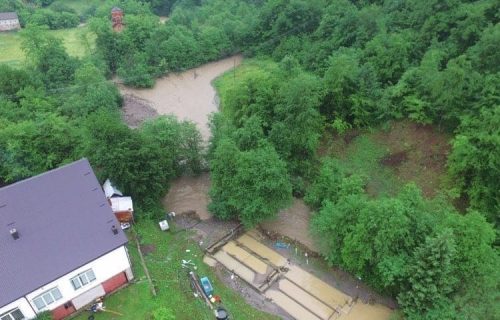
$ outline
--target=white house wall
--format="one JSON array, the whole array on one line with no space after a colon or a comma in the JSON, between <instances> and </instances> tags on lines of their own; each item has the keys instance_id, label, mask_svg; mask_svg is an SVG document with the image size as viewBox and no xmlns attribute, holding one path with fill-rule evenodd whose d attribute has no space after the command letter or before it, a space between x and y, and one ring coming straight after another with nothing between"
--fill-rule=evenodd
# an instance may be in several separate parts
<instances>
[{"instance_id":1,"label":"white house wall","mask_svg":"<svg viewBox=\"0 0 500 320\"><path fill-rule=\"evenodd\" d=\"M46 291L55 287L58 287L63 297L59 300L51 304L41 311L48 310L52 310L68 301L72 300L76 297L97 286L100 286L101 283L122 272L126 272L128 277L130 274L130 268L131 268L125 246L119 248L87 264L48 284L34 291L26 296L26 297L35 310L39 312L33 302L33 299ZM70 279L88 269L92 269L96 277L96 280L76 290L72 286Z\"/></svg>"},{"instance_id":2,"label":"white house wall","mask_svg":"<svg viewBox=\"0 0 500 320\"><path fill-rule=\"evenodd\" d=\"M6 31L20 28L20 25L18 20L17 19L15 20L0 20L0 31Z\"/></svg>"},{"instance_id":3,"label":"white house wall","mask_svg":"<svg viewBox=\"0 0 500 320\"><path fill-rule=\"evenodd\" d=\"M31 307L28 303L25 298L21 298L17 300L0 308L0 315L1 315L7 312L16 308L18 308L23 314L26 318L30 319L35 317L36 315Z\"/></svg>"}]
</instances>

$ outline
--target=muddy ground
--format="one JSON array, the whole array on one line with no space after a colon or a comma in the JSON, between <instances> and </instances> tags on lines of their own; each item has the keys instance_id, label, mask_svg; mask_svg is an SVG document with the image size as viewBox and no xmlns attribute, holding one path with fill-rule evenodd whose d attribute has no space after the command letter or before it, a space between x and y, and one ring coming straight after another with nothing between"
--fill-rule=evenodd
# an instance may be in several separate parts
<instances>
[{"instance_id":1,"label":"muddy ground","mask_svg":"<svg viewBox=\"0 0 500 320\"><path fill-rule=\"evenodd\" d=\"M149 102L136 96L132 94L124 94L123 97L123 105L121 111L123 121L131 128L135 128L139 127L141 123L148 119L156 118L159 115L157 111L151 107Z\"/></svg>"},{"instance_id":2,"label":"muddy ground","mask_svg":"<svg viewBox=\"0 0 500 320\"><path fill-rule=\"evenodd\" d=\"M260 225L261 232L267 236L260 240L269 247L277 251L305 270L315 275L319 278L353 297L358 298L365 302L373 302L382 304L394 309L397 305L394 300L379 295L355 277L337 268L328 267L325 262L318 254L318 249L309 233L309 220L312 213L302 200L295 198L292 206L280 212L277 219L265 222ZM210 178L207 173L197 177L182 177L174 181L168 194L164 199L164 204L168 211L175 211L177 215L175 219L178 229L189 229L195 231L194 239L198 242L201 248L205 249L233 229L237 228L238 223L234 221L222 221L212 216L206 208L209 202L208 192L210 184ZM236 282L228 276L224 268L217 263L217 273L226 284L235 289L251 304L260 309L281 316L287 313L266 299L241 280ZM276 241L288 244L289 248L276 248Z\"/></svg>"},{"instance_id":3,"label":"muddy ground","mask_svg":"<svg viewBox=\"0 0 500 320\"><path fill-rule=\"evenodd\" d=\"M391 194L395 194L405 184L411 181L416 183L422 190L425 197L435 197L442 189L446 189L446 167L447 159L451 149L450 142L451 137L434 126L417 124L409 121L394 121L381 128L373 129L352 129L341 135L335 134L327 130L324 135L318 153L320 157L332 156L344 162L357 159L355 155L364 153L356 150L356 139L368 139L373 144L373 148L384 150L385 154L379 161L380 171L369 173L369 179L367 189L368 193L375 196L379 194L380 189L387 191ZM390 177L383 173L386 168L392 173ZM392 187L388 188L387 183L392 183Z\"/></svg>"},{"instance_id":4,"label":"muddy ground","mask_svg":"<svg viewBox=\"0 0 500 320\"><path fill-rule=\"evenodd\" d=\"M289 259L292 264L297 265L336 288L356 299L360 299L366 303L379 303L393 309L398 306L393 299L381 296L362 283L362 281L339 269L328 267L318 253L290 238L277 233L269 231L263 227L259 227L262 235L259 241ZM193 211L188 210L181 214L177 214L174 220L175 226L175 232L193 231L193 238L203 250L216 242L229 232L236 229L239 223L235 221L222 221L214 217L202 219ZM228 286L243 296L248 303L259 309L276 315L284 319L294 319L283 310L236 276L231 277L231 273L220 264L216 263L214 268L219 278ZM299 235L301 229L304 234L303 221L296 226L283 224L273 230L294 230L290 234ZM302 201L296 200L295 208L300 208ZM287 244L286 248L277 247L278 241L280 245Z\"/></svg>"},{"instance_id":5,"label":"muddy ground","mask_svg":"<svg viewBox=\"0 0 500 320\"><path fill-rule=\"evenodd\" d=\"M294 241L287 237L276 233L269 233L261 227L262 233L266 234L266 237L262 238L261 242L272 248L282 255L289 259L292 263L297 265L329 284L347 294L354 299L360 299L366 303L379 303L393 309L397 307L396 302L392 298L381 296L362 282L361 280L356 278L350 274L338 268L329 267L321 256L316 252L312 251L298 242ZM286 248L277 247L277 243L290 245Z\"/></svg>"}]
</instances>

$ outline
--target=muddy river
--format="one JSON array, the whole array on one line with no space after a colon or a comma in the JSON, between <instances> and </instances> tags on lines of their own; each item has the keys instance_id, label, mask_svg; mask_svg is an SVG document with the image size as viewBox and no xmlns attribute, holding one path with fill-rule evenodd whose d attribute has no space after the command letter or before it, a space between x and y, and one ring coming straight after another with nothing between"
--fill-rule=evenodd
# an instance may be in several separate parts
<instances>
[{"instance_id":1,"label":"muddy river","mask_svg":"<svg viewBox=\"0 0 500 320\"><path fill-rule=\"evenodd\" d=\"M219 262L248 283L257 283L260 287L275 266L287 267L287 274L270 288L262 296L251 303L263 310L279 315L288 320L289 316L282 316L283 310L299 319L313 319L324 320L336 317L340 320L347 319L370 319L385 320L390 317L391 310L379 304L352 303L352 297L339 290L331 283L327 283L302 268L308 268L309 262L301 267L262 243L262 235L255 238L249 232L236 240L228 243L212 257L213 263ZM124 97L123 117L130 127L138 127L143 120L165 114L170 114L196 123L205 141L209 139L208 117L210 113L217 111L216 91L212 85L214 79L241 63L242 56L234 56L177 74L172 74L157 80L155 87L151 89L137 89L121 86L120 89ZM172 182L169 192L162 201L167 211L174 211L178 214L195 213L208 227L212 222L220 227L221 223L210 219L212 215L208 212L210 180L210 174L206 173L196 177L184 176ZM308 232L311 212L302 200L295 199L290 207L279 212L277 218L261 224L262 229L270 233L275 233L286 236L290 240L299 242L309 251L318 251ZM356 283L348 279L343 279L345 286L358 289ZM201 240L207 240L210 236L206 234ZM231 277L230 283L234 282Z\"/></svg>"},{"instance_id":2,"label":"muddy river","mask_svg":"<svg viewBox=\"0 0 500 320\"><path fill-rule=\"evenodd\" d=\"M173 73L157 80L155 86L150 89L137 89L124 86L120 86L120 90L123 95L134 96L147 103L160 115L169 114L173 114L182 120L190 120L196 123L205 141L209 139L208 115L213 112L217 111L216 91L212 85L212 81L225 72L232 69L240 64L242 60L242 56L238 55L200 66L181 73Z\"/></svg>"}]
</instances>

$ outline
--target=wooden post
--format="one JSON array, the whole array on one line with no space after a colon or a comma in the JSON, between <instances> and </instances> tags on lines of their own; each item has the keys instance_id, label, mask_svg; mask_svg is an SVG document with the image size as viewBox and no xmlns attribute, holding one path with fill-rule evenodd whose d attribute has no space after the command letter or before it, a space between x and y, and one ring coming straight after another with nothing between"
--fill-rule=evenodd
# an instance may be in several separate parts
<instances>
[{"instance_id":1,"label":"wooden post","mask_svg":"<svg viewBox=\"0 0 500 320\"><path fill-rule=\"evenodd\" d=\"M135 241L138 251L141 261L142 266L145 272L147 278L150 285L153 296L157 297L157 293L149 273L149 271L147 267L145 262L144 257L141 250L140 245L138 238L137 232L135 230L133 226L132 225L132 229L134 233L134 237Z\"/></svg>"}]
</instances>

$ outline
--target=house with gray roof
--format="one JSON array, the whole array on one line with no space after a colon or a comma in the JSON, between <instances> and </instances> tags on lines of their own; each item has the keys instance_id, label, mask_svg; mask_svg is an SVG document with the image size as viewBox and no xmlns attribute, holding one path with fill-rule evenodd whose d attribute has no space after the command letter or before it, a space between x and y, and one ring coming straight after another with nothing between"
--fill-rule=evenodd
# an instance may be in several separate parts
<instances>
[{"instance_id":1,"label":"house with gray roof","mask_svg":"<svg viewBox=\"0 0 500 320\"><path fill-rule=\"evenodd\" d=\"M87 159L83 159L31 178L0 188L0 320L10 320L31 319L43 311L50 311L55 319L61 319L92 302L97 298L120 288L133 278L129 257L126 247L127 240Z\"/></svg>"},{"instance_id":2,"label":"house with gray roof","mask_svg":"<svg viewBox=\"0 0 500 320\"><path fill-rule=\"evenodd\" d=\"M2 31L6 31L17 30L21 28L18 17L16 12L0 12L0 32Z\"/></svg>"}]
</instances>

